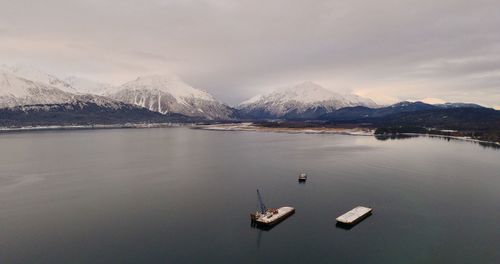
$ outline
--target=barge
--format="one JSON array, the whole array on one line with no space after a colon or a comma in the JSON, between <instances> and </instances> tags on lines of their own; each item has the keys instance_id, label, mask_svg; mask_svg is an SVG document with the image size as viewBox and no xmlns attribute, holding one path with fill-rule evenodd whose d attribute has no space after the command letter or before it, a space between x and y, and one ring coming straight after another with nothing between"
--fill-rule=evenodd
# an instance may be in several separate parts
<instances>
[{"instance_id":1,"label":"barge","mask_svg":"<svg viewBox=\"0 0 500 264\"><path fill-rule=\"evenodd\" d=\"M347 225L354 225L358 223L365 218L372 214L372 208L360 206L358 206L335 219L339 223Z\"/></svg>"},{"instance_id":2,"label":"barge","mask_svg":"<svg viewBox=\"0 0 500 264\"><path fill-rule=\"evenodd\" d=\"M257 212L255 214L251 214L252 221L253 221L257 224L268 226L272 226L280 222L285 219L289 216L293 214L296 210L292 207L280 207L282 208L272 209L268 209L265 213Z\"/></svg>"},{"instance_id":3,"label":"barge","mask_svg":"<svg viewBox=\"0 0 500 264\"><path fill-rule=\"evenodd\" d=\"M295 213L295 208L287 206L274 209L268 209L264 204L261 196L259 190L257 191L259 210L254 213L250 213L252 224L258 225L266 227L271 227L282 221L291 215Z\"/></svg>"}]
</instances>

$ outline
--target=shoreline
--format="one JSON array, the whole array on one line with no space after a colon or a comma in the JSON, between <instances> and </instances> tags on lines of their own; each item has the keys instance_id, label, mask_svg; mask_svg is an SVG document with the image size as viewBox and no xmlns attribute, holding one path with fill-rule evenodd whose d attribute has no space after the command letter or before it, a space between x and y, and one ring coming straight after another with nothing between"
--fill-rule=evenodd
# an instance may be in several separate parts
<instances>
[{"instance_id":1,"label":"shoreline","mask_svg":"<svg viewBox=\"0 0 500 264\"><path fill-rule=\"evenodd\" d=\"M193 123L127 123L123 124L113 124L105 125L101 124L91 125L59 125L37 126L11 127L0 127L0 133L19 132L49 131L56 130L81 130L104 129L139 129L156 128L179 127L188 127L191 129L195 129L211 131L241 131L264 132L298 134L323 134L359 136L372 136L391 137L391 135L375 135L375 129L369 128L342 128L320 127L297 128L285 127L265 127L256 125L253 123L235 123L221 124L201 125ZM435 134L411 133L399 133L394 136L421 136L457 140L475 143L489 144L500 147L500 142L487 141L466 137L451 136Z\"/></svg>"},{"instance_id":2,"label":"shoreline","mask_svg":"<svg viewBox=\"0 0 500 264\"><path fill-rule=\"evenodd\" d=\"M113 124L105 125L101 124L91 125L58 125L36 126L10 127L0 127L0 133L7 132L40 131L63 130L80 130L103 129L133 129L152 128L171 127L175 127L188 126L193 124L173 123L149 123L145 124L141 123L126 123L124 124Z\"/></svg>"},{"instance_id":3,"label":"shoreline","mask_svg":"<svg viewBox=\"0 0 500 264\"><path fill-rule=\"evenodd\" d=\"M244 131L265 132L284 133L297 134L301 133L306 134L332 134L356 136L386 136L390 137L390 135L375 135L375 129L369 128L336 128L320 127L298 128L284 128L286 127L275 128L259 126L252 123L233 123L231 124L201 125L196 125L190 128L212 131ZM449 136L436 134L406 133L401 133L396 135L407 136L419 136L454 139L468 142L477 143L489 144L500 147L500 142L488 141L481 140L468 137Z\"/></svg>"},{"instance_id":4,"label":"shoreline","mask_svg":"<svg viewBox=\"0 0 500 264\"><path fill-rule=\"evenodd\" d=\"M367 128L343 128L321 127L296 128L286 127L265 127L256 125L253 123L231 123L229 124L201 125L196 125L190 128L195 129L214 131L244 131L267 132L281 133L300 134L336 134L345 135L368 136L374 136L375 129Z\"/></svg>"},{"instance_id":5,"label":"shoreline","mask_svg":"<svg viewBox=\"0 0 500 264\"><path fill-rule=\"evenodd\" d=\"M411 133L402 133L399 135L416 136L422 136L440 138L451 139L464 141L476 143L482 143L495 145L500 147L500 142L488 141L476 139L469 137L463 136L465 137L451 136L435 134L431 134Z\"/></svg>"}]
</instances>

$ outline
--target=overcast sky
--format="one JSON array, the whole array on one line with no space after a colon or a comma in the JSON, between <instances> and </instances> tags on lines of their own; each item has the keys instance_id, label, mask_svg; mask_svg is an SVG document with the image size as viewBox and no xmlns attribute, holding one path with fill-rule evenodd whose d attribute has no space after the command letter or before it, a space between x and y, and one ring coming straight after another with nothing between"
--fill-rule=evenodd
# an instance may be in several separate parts
<instances>
[{"instance_id":1,"label":"overcast sky","mask_svg":"<svg viewBox=\"0 0 500 264\"><path fill-rule=\"evenodd\" d=\"M350 1L239 0L175 1L88 0L84 1L58 0L0 0L0 64L28 64L60 76L73 75L119 84L145 74L176 73L193 86L207 90L223 101L233 104L273 88L306 80L314 81L332 90L356 93L373 99L380 104L409 99L438 98L447 101L475 102L500 108L500 1L421 0L413 1L396 0Z\"/></svg>"}]
</instances>

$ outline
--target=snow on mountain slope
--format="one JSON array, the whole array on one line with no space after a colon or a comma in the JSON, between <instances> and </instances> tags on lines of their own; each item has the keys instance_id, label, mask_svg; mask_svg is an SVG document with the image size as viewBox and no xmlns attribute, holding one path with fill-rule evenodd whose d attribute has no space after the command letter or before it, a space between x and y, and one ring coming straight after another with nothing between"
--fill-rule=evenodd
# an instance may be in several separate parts
<instances>
[{"instance_id":1,"label":"snow on mountain slope","mask_svg":"<svg viewBox=\"0 0 500 264\"><path fill-rule=\"evenodd\" d=\"M102 96L87 94L75 94L64 91L55 87L50 86L43 83L28 80L4 71L0 71L0 108L15 107L15 106L32 105L61 104L86 104L91 103L103 107L117 109L125 107L124 103Z\"/></svg>"},{"instance_id":2,"label":"snow on mountain slope","mask_svg":"<svg viewBox=\"0 0 500 264\"><path fill-rule=\"evenodd\" d=\"M351 94L342 95L324 88L312 82L304 82L296 85L282 88L267 94L259 95L241 103L237 108L241 111L243 115L247 115L253 117L280 118L292 115L299 118L302 114L312 118L316 112L318 115L330 112L343 107L357 106L378 107L372 100L364 98Z\"/></svg>"},{"instance_id":3,"label":"snow on mountain slope","mask_svg":"<svg viewBox=\"0 0 500 264\"><path fill-rule=\"evenodd\" d=\"M112 90L114 87L110 84L98 82L91 80L83 78L72 76L64 79L64 81L75 89L78 93L82 94L86 94L103 95L108 91Z\"/></svg>"},{"instance_id":4,"label":"snow on mountain slope","mask_svg":"<svg viewBox=\"0 0 500 264\"><path fill-rule=\"evenodd\" d=\"M160 113L178 113L190 116L204 117L210 119L229 119L233 113L231 108L215 99L212 95L206 92L192 87L183 81L179 77L172 75L152 75L138 78L115 88L105 95L117 100L141 106Z\"/></svg>"},{"instance_id":5,"label":"snow on mountain slope","mask_svg":"<svg viewBox=\"0 0 500 264\"><path fill-rule=\"evenodd\" d=\"M41 83L53 87L57 88L63 91L73 93L77 93L76 89L66 82L52 75L39 70L33 67L29 66L25 66L17 65L11 66L1 65L0 70L11 74L31 81Z\"/></svg>"},{"instance_id":6,"label":"snow on mountain slope","mask_svg":"<svg viewBox=\"0 0 500 264\"><path fill-rule=\"evenodd\" d=\"M447 103L439 104L433 104L436 106L442 108L484 108L484 107L478 104L470 103L453 103L445 102Z\"/></svg>"},{"instance_id":7,"label":"snow on mountain slope","mask_svg":"<svg viewBox=\"0 0 500 264\"><path fill-rule=\"evenodd\" d=\"M74 100L74 95L56 88L40 83L31 81L0 70L0 108L32 104L52 104L69 102Z\"/></svg>"}]
</instances>

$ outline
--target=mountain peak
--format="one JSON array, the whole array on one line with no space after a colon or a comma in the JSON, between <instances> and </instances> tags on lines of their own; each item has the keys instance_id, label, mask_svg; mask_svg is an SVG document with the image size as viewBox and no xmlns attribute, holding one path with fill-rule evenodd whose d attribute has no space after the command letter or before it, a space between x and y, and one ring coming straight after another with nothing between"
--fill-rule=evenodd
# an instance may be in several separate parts
<instances>
[{"instance_id":1,"label":"mountain peak","mask_svg":"<svg viewBox=\"0 0 500 264\"><path fill-rule=\"evenodd\" d=\"M84 78L73 76L71 76L64 79L64 81L70 85L78 91L78 93L82 94L86 94L103 95L108 91L112 89L113 87L111 84L103 83Z\"/></svg>"},{"instance_id":2,"label":"mountain peak","mask_svg":"<svg viewBox=\"0 0 500 264\"><path fill-rule=\"evenodd\" d=\"M337 96L338 94L321 86L318 84L311 81L305 81L295 85L287 86L279 88L273 92L278 93L293 93L302 98L296 98L308 101L314 101L321 100L321 96L330 96L334 95ZM312 98L311 95L315 95Z\"/></svg>"},{"instance_id":3,"label":"mountain peak","mask_svg":"<svg viewBox=\"0 0 500 264\"><path fill-rule=\"evenodd\" d=\"M303 89L307 90L316 89L326 89L314 82L310 81L304 81L294 85L283 87L282 88L282 89L289 90L299 90Z\"/></svg>"},{"instance_id":4,"label":"mountain peak","mask_svg":"<svg viewBox=\"0 0 500 264\"><path fill-rule=\"evenodd\" d=\"M260 101L272 101L287 102L294 101L304 103L309 103L320 102L332 97L338 97L339 95L334 92L327 89L311 81L306 81L293 85L281 87L267 93L255 96L245 101L240 104L241 106L256 103Z\"/></svg>"},{"instance_id":5,"label":"mountain peak","mask_svg":"<svg viewBox=\"0 0 500 264\"><path fill-rule=\"evenodd\" d=\"M63 91L67 92L76 93L76 89L66 82L52 75L42 71L33 66L16 64L18 65L9 66L5 65L0 66L2 70L9 73L21 78L40 83L57 88Z\"/></svg>"},{"instance_id":6,"label":"mountain peak","mask_svg":"<svg viewBox=\"0 0 500 264\"><path fill-rule=\"evenodd\" d=\"M168 73L164 74L152 74L140 76L137 77L136 80L153 81L182 81L180 77L178 75L171 73Z\"/></svg>"},{"instance_id":7,"label":"mountain peak","mask_svg":"<svg viewBox=\"0 0 500 264\"><path fill-rule=\"evenodd\" d=\"M179 76L172 74L157 75L153 75L141 76L114 89L106 94L117 100L144 107L163 114L170 113L180 113L189 116L199 116L211 119L229 119L232 114L232 109L220 102L216 100L214 96L205 91L193 87L183 81Z\"/></svg>"},{"instance_id":8,"label":"mountain peak","mask_svg":"<svg viewBox=\"0 0 500 264\"><path fill-rule=\"evenodd\" d=\"M399 102L389 106L389 107L396 108L406 108L423 107L421 106L425 107L434 108L434 105L426 103L419 101L402 101L400 102Z\"/></svg>"},{"instance_id":9,"label":"mountain peak","mask_svg":"<svg viewBox=\"0 0 500 264\"><path fill-rule=\"evenodd\" d=\"M71 101L75 98L73 94L63 91L53 86L50 86L40 82L32 81L3 70L0 70L0 108L12 107L20 105L43 104L58 103Z\"/></svg>"},{"instance_id":10,"label":"mountain peak","mask_svg":"<svg viewBox=\"0 0 500 264\"><path fill-rule=\"evenodd\" d=\"M265 94L259 95L241 103L238 107L245 113L253 114L251 113L265 113L264 116L268 117L279 118L285 116L290 113L298 114L308 112L329 112L343 107L356 106L361 106L376 107L377 105L372 101L353 94L349 94L343 95L330 90L310 81L306 81L295 85L280 88Z\"/></svg>"},{"instance_id":11,"label":"mountain peak","mask_svg":"<svg viewBox=\"0 0 500 264\"><path fill-rule=\"evenodd\" d=\"M26 87L29 87L31 83L30 81L23 78L18 77L9 72L4 70L5 69L0 69L0 97L5 96L16 96L20 97L28 95Z\"/></svg>"},{"instance_id":12,"label":"mountain peak","mask_svg":"<svg viewBox=\"0 0 500 264\"><path fill-rule=\"evenodd\" d=\"M136 90L141 90L160 91L168 93L180 101L184 100L186 98L195 98L212 101L215 101L215 98L209 93L199 89L197 89L184 82L180 77L174 74L157 74L153 75L148 75L137 77L135 80L128 82L117 88L119 90L125 90L129 89Z\"/></svg>"}]
</instances>

